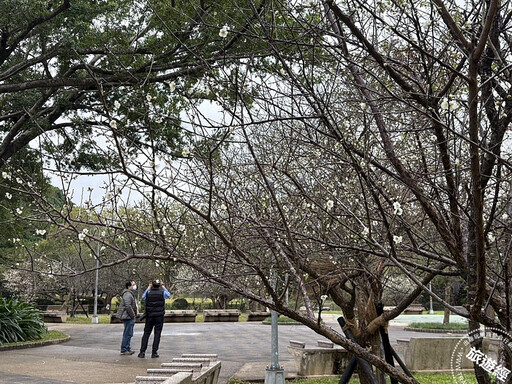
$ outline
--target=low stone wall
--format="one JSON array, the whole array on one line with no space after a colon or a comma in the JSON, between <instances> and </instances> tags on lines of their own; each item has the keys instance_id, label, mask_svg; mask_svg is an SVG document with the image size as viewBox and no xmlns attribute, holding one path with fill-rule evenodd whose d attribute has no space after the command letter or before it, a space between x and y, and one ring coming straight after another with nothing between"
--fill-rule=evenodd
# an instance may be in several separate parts
<instances>
[{"instance_id":1,"label":"low stone wall","mask_svg":"<svg viewBox=\"0 0 512 384\"><path fill-rule=\"evenodd\" d=\"M451 366L452 354L457 344L462 339L459 337L450 337L414 338L407 340L397 339L397 352L402 355L405 365L412 371L451 371ZM495 349L492 341L484 339L483 352L487 354ZM462 369L473 369L473 363L468 359L462 359ZM468 344L466 354L469 350L470 346Z\"/></svg>"},{"instance_id":2,"label":"low stone wall","mask_svg":"<svg viewBox=\"0 0 512 384\"><path fill-rule=\"evenodd\" d=\"M204 322L239 322L239 317L241 313L239 310L204 310Z\"/></svg>"},{"instance_id":3,"label":"low stone wall","mask_svg":"<svg viewBox=\"0 0 512 384\"><path fill-rule=\"evenodd\" d=\"M175 323L190 322L194 322L196 321L197 311L193 310L166 310L165 313L164 318L164 322L167 323Z\"/></svg>"},{"instance_id":4,"label":"low stone wall","mask_svg":"<svg viewBox=\"0 0 512 384\"><path fill-rule=\"evenodd\" d=\"M247 321L263 321L268 317L270 316L270 313L266 311L248 311L247 314Z\"/></svg>"},{"instance_id":5,"label":"low stone wall","mask_svg":"<svg viewBox=\"0 0 512 384\"><path fill-rule=\"evenodd\" d=\"M211 354L184 354L179 358L174 358L171 363L163 363L159 369L147 369L147 376L137 376L134 384L217 384L221 367L221 362L217 360L217 355Z\"/></svg>"},{"instance_id":6,"label":"low stone wall","mask_svg":"<svg viewBox=\"0 0 512 384\"><path fill-rule=\"evenodd\" d=\"M305 343L300 341L290 340L290 344L287 351L294 357L298 376L341 375L346 368L350 360L350 355L344 348L337 346L328 341L319 341L317 346L306 347Z\"/></svg>"},{"instance_id":7,"label":"low stone wall","mask_svg":"<svg viewBox=\"0 0 512 384\"><path fill-rule=\"evenodd\" d=\"M67 319L67 313L64 311L48 310L44 312L43 313L43 321L46 323L65 323Z\"/></svg>"}]
</instances>

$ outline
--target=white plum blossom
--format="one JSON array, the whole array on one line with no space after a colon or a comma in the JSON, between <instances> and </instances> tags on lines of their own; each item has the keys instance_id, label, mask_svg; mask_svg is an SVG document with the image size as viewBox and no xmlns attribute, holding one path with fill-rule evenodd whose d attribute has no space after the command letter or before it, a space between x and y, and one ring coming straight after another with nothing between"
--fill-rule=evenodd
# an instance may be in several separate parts
<instances>
[{"instance_id":1,"label":"white plum blossom","mask_svg":"<svg viewBox=\"0 0 512 384\"><path fill-rule=\"evenodd\" d=\"M329 297L327 295L323 295L319 298L321 298L322 303L326 301L325 300Z\"/></svg>"},{"instance_id":2,"label":"white plum blossom","mask_svg":"<svg viewBox=\"0 0 512 384\"><path fill-rule=\"evenodd\" d=\"M79 235L78 233L78 239L82 241L85 240L86 236L84 233L80 233Z\"/></svg>"},{"instance_id":3,"label":"white plum blossom","mask_svg":"<svg viewBox=\"0 0 512 384\"><path fill-rule=\"evenodd\" d=\"M441 109L446 110L449 108L449 102L448 98L443 98L443 99L441 103Z\"/></svg>"},{"instance_id":4,"label":"white plum blossom","mask_svg":"<svg viewBox=\"0 0 512 384\"><path fill-rule=\"evenodd\" d=\"M110 126L115 129L116 127L117 129L117 122L115 120L111 120L113 121L110 121Z\"/></svg>"},{"instance_id":5,"label":"white plum blossom","mask_svg":"<svg viewBox=\"0 0 512 384\"><path fill-rule=\"evenodd\" d=\"M106 236L106 232L104 231L101 232L101 237L105 237Z\"/></svg>"},{"instance_id":6,"label":"white plum blossom","mask_svg":"<svg viewBox=\"0 0 512 384\"><path fill-rule=\"evenodd\" d=\"M35 233L36 235L40 235L42 236L46 234L46 230L44 229L36 229Z\"/></svg>"},{"instance_id":7,"label":"white plum blossom","mask_svg":"<svg viewBox=\"0 0 512 384\"><path fill-rule=\"evenodd\" d=\"M12 176L11 178L11 175L4 171L2 173L2 178L6 179L7 180L11 180Z\"/></svg>"},{"instance_id":8,"label":"white plum blossom","mask_svg":"<svg viewBox=\"0 0 512 384\"><path fill-rule=\"evenodd\" d=\"M176 84L173 80L169 85L169 87L171 91L171 92L175 91L176 87Z\"/></svg>"},{"instance_id":9,"label":"white plum blossom","mask_svg":"<svg viewBox=\"0 0 512 384\"><path fill-rule=\"evenodd\" d=\"M16 212L19 216L20 215L23 213L23 209L21 208L16 208Z\"/></svg>"},{"instance_id":10,"label":"white plum blossom","mask_svg":"<svg viewBox=\"0 0 512 384\"><path fill-rule=\"evenodd\" d=\"M226 38L228 34L229 30L229 27L226 25L225 25L220 29L219 34L219 36L222 38Z\"/></svg>"},{"instance_id":11,"label":"white plum blossom","mask_svg":"<svg viewBox=\"0 0 512 384\"><path fill-rule=\"evenodd\" d=\"M402 243L402 236L400 236L394 235L393 238L393 242L398 245Z\"/></svg>"},{"instance_id":12,"label":"white plum blossom","mask_svg":"<svg viewBox=\"0 0 512 384\"><path fill-rule=\"evenodd\" d=\"M117 99L114 103L114 105L115 109L119 109L121 105L119 101Z\"/></svg>"},{"instance_id":13,"label":"white plum blossom","mask_svg":"<svg viewBox=\"0 0 512 384\"><path fill-rule=\"evenodd\" d=\"M23 180L21 178L17 177L16 180L17 183L22 184L23 182Z\"/></svg>"},{"instance_id":14,"label":"white plum blossom","mask_svg":"<svg viewBox=\"0 0 512 384\"><path fill-rule=\"evenodd\" d=\"M334 205L334 201L332 200L328 200L326 204L326 208L329 212L333 207Z\"/></svg>"},{"instance_id":15,"label":"white plum blossom","mask_svg":"<svg viewBox=\"0 0 512 384\"><path fill-rule=\"evenodd\" d=\"M400 202L397 201L393 203L394 214L401 216L403 212Z\"/></svg>"},{"instance_id":16,"label":"white plum blossom","mask_svg":"<svg viewBox=\"0 0 512 384\"><path fill-rule=\"evenodd\" d=\"M149 102L151 102L153 98L151 98L153 97L149 94L146 95L146 100Z\"/></svg>"},{"instance_id":17,"label":"white plum blossom","mask_svg":"<svg viewBox=\"0 0 512 384\"><path fill-rule=\"evenodd\" d=\"M496 239L495 235L491 232L489 232L487 236L487 237L489 241L490 242L494 242Z\"/></svg>"},{"instance_id":18,"label":"white plum blossom","mask_svg":"<svg viewBox=\"0 0 512 384\"><path fill-rule=\"evenodd\" d=\"M184 147L186 148L183 148L182 152L182 156L184 157L188 157L190 153L190 149L188 147Z\"/></svg>"},{"instance_id":19,"label":"white plum blossom","mask_svg":"<svg viewBox=\"0 0 512 384\"><path fill-rule=\"evenodd\" d=\"M85 234L88 234L89 230L86 228L85 228L81 231Z\"/></svg>"},{"instance_id":20,"label":"white plum blossom","mask_svg":"<svg viewBox=\"0 0 512 384\"><path fill-rule=\"evenodd\" d=\"M6 191L5 196L8 200L11 200L12 198L12 194L8 192L7 193Z\"/></svg>"},{"instance_id":21,"label":"white plum blossom","mask_svg":"<svg viewBox=\"0 0 512 384\"><path fill-rule=\"evenodd\" d=\"M101 252L105 250L107 248L104 246L103 245L100 249Z\"/></svg>"},{"instance_id":22,"label":"white plum blossom","mask_svg":"<svg viewBox=\"0 0 512 384\"><path fill-rule=\"evenodd\" d=\"M365 237L369 235L369 228L366 226L364 226L362 233L363 237L364 235Z\"/></svg>"}]
</instances>

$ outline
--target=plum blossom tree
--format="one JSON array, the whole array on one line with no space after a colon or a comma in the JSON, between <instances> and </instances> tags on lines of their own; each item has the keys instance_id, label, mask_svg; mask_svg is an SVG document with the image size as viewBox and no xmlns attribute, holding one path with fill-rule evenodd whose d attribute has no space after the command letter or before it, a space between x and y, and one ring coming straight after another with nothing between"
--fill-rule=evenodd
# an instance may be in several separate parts
<instances>
[{"instance_id":1,"label":"plum blossom tree","mask_svg":"<svg viewBox=\"0 0 512 384\"><path fill-rule=\"evenodd\" d=\"M425 292L469 322L471 331L484 325L510 332L510 235L512 208L510 119L512 104L510 69L509 3L490 0L476 4L437 0L417 3L351 0L340 2L269 2L263 9L248 1L248 23L230 23L214 33L224 43L230 36L259 42L256 51L209 69L201 81L181 90L180 99L186 109L173 116L173 123L186 133L178 156L162 144L158 123L169 119L163 108L169 101L142 89L134 106L121 99L112 111L107 102L96 106L102 121L90 122L101 133L104 144L96 146L96 156L110 160L102 165L111 178L102 202L88 202L85 217L70 216L70 208L55 210L47 200L38 196L39 220L48 219L59 231L71 233L85 250L99 240L119 257L101 262L104 268L135 259L162 260L185 265L200 273L203 278L301 322L404 383L417 383L381 359L377 331ZM313 311L327 294L340 306L358 342L347 339L341 332L324 325ZM456 308L427 287L437 277L456 276L468 289L466 308ZM415 287L401 297L395 308L378 316L374 309L392 275L406 277ZM73 172L65 165L66 150L40 135L52 158L52 172L66 177ZM132 135L133 115L144 116L144 132ZM492 381L486 371L475 365L475 374L480 384ZM141 196L131 207L119 188ZM99 238L91 230L84 232L84 226L103 229L110 235ZM499 359L510 366L511 356L505 351ZM286 291L294 295L293 305L285 300ZM92 268L84 266L71 273L80 274ZM107 99L107 92L98 89L100 100ZM173 93L181 83L170 86ZM488 315L491 307L497 316Z\"/></svg>"}]
</instances>

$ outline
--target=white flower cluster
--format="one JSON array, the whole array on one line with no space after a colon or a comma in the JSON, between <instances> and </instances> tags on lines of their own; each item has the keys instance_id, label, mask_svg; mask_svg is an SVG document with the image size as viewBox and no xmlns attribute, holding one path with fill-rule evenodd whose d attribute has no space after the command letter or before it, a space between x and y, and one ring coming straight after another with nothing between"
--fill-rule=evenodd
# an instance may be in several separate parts
<instances>
[{"instance_id":1,"label":"white flower cluster","mask_svg":"<svg viewBox=\"0 0 512 384\"><path fill-rule=\"evenodd\" d=\"M45 235L47 231L44 229L36 229L35 234L37 235L41 235L41 236Z\"/></svg>"},{"instance_id":2,"label":"white flower cluster","mask_svg":"<svg viewBox=\"0 0 512 384\"><path fill-rule=\"evenodd\" d=\"M393 203L394 214L399 216L402 215L403 211L400 202L397 201Z\"/></svg>"},{"instance_id":3,"label":"white flower cluster","mask_svg":"<svg viewBox=\"0 0 512 384\"><path fill-rule=\"evenodd\" d=\"M2 178L7 179L5 180L10 180L12 179L11 175L4 171L3 173L2 171Z\"/></svg>"},{"instance_id":4,"label":"white flower cluster","mask_svg":"<svg viewBox=\"0 0 512 384\"><path fill-rule=\"evenodd\" d=\"M393 242L398 245L401 244L403 239L402 236L394 235L393 238Z\"/></svg>"},{"instance_id":5,"label":"white flower cluster","mask_svg":"<svg viewBox=\"0 0 512 384\"><path fill-rule=\"evenodd\" d=\"M220 29L219 34L219 36L222 38L226 38L228 34L229 30L229 27L226 25L225 25Z\"/></svg>"},{"instance_id":6,"label":"white flower cluster","mask_svg":"<svg viewBox=\"0 0 512 384\"><path fill-rule=\"evenodd\" d=\"M78 236L79 240L83 241L86 238L88 233L88 229L86 228L84 228L81 233L78 234Z\"/></svg>"},{"instance_id":7,"label":"white flower cluster","mask_svg":"<svg viewBox=\"0 0 512 384\"><path fill-rule=\"evenodd\" d=\"M456 101L452 100L450 100L447 98L443 98L442 102L441 103L441 109L446 110L450 109L454 109L457 105Z\"/></svg>"}]
</instances>

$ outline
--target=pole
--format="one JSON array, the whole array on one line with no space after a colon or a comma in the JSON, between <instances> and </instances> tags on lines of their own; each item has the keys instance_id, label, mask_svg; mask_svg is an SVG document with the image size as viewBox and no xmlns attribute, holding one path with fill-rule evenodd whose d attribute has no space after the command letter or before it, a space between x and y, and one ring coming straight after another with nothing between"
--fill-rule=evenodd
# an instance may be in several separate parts
<instances>
[{"instance_id":1,"label":"pole","mask_svg":"<svg viewBox=\"0 0 512 384\"><path fill-rule=\"evenodd\" d=\"M100 247L100 243L98 238L97 246L96 263L95 280L94 301L94 309L92 319L92 324L97 324L99 323L98 318L97 308L98 302L98 293L99 271L99 263Z\"/></svg>"},{"instance_id":2,"label":"pole","mask_svg":"<svg viewBox=\"0 0 512 384\"><path fill-rule=\"evenodd\" d=\"M271 362L270 369L280 369L279 363L278 352L278 316L277 311L271 310L271 351L272 355L271 358Z\"/></svg>"},{"instance_id":3,"label":"pole","mask_svg":"<svg viewBox=\"0 0 512 384\"><path fill-rule=\"evenodd\" d=\"M271 365L266 368L265 379L264 384L285 384L285 375L284 370L279 364L278 341L278 314L275 310L271 310ZM277 282L275 277L271 275L272 286L276 289L277 287Z\"/></svg>"}]
</instances>

